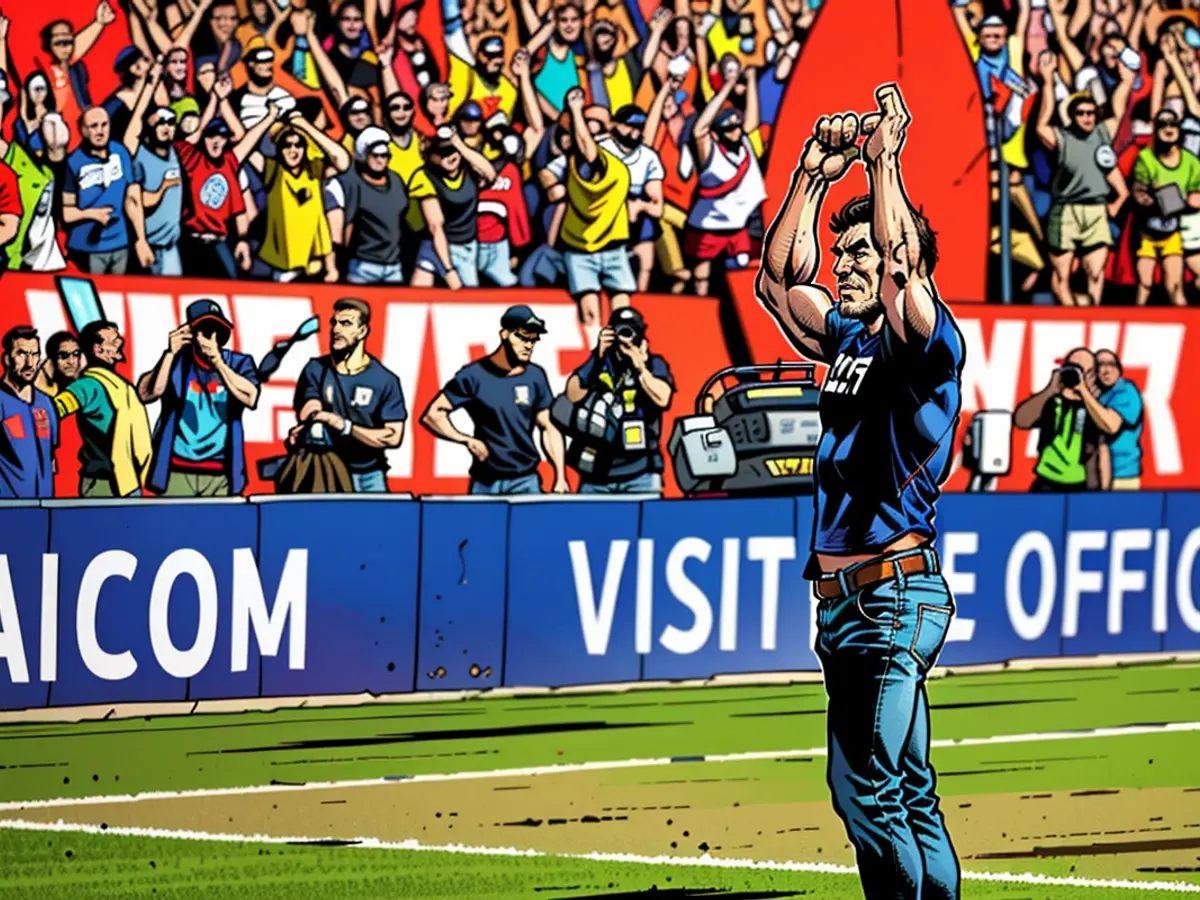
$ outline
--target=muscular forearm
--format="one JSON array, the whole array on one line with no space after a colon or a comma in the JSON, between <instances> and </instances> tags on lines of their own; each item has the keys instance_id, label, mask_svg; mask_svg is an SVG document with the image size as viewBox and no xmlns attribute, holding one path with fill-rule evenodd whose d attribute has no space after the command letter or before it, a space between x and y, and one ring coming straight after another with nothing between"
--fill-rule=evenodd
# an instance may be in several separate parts
<instances>
[{"instance_id":1,"label":"muscular forearm","mask_svg":"<svg viewBox=\"0 0 1200 900\"><path fill-rule=\"evenodd\" d=\"M816 233L817 221L829 184L823 177L810 175L799 166L794 176L783 209L772 225L767 237L767 249L763 260L765 273L779 283L811 283L816 276L819 266L819 244Z\"/></svg>"},{"instance_id":2,"label":"muscular forearm","mask_svg":"<svg viewBox=\"0 0 1200 900\"><path fill-rule=\"evenodd\" d=\"M639 383L645 393L655 405L662 409L667 409L672 401L673 387L665 380L655 376L647 370L643 370L639 376Z\"/></svg>"},{"instance_id":3,"label":"muscular forearm","mask_svg":"<svg viewBox=\"0 0 1200 900\"><path fill-rule=\"evenodd\" d=\"M1086 410L1089 416L1103 433L1110 435L1114 435L1120 430L1123 420L1117 411L1106 407L1101 404L1098 398L1089 391L1082 391L1081 395Z\"/></svg>"},{"instance_id":4,"label":"muscular forearm","mask_svg":"<svg viewBox=\"0 0 1200 900\"><path fill-rule=\"evenodd\" d=\"M1046 388L1040 392L1029 397L1018 405L1013 415L1013 423L1016 428L1024 430L1030 430L1036 427L1042 415L1046 404L1056 393L1050 388Z\"/></svg>"},{"instance_id":5,"label":"muscular forearm","mask_svg":"<svg viewBox=\"0 0 1200 900\"><path fill-rule=\"evenodd\" d=\"M565 477L565 448L563 436L552 423L547 422L541 427L542 447L547 458L551 463L555 471L557 480Z\"/></svg>"},{"instance_id":6,"label":"muscular forearm","mask_svg":"<svg viewBox=\"0 0 1200 900\"><path fill-rule=\"evenodd\" d=\"M256 408L260 392L260 386L232 369L222 358L218 357L214 364L217 373L231 395L246 408L251 409Z\"/></svg>"},{"instance_id":7,"label":"muscular forearm","mask_svg":"<svg viewBox=\"0 0 1200 900\"><path fill-rule=\"evenodd\" d=\"M462 433L450 421L448 410L430 408L423 416L421 422L423 426L437 437L454 443L465 444L470 440L469 436Z\"/></svg>"},{"instance_id":8,"label":"muscular forearm","mask_svg":"<svg viewBox=\"0 0 1200 900\"><path fill-rule=\"evenodd\" d=\"M167 349L153 369L145 373L139 380L137 386L137 393L140 400L144 403L152 402L162 396L165 391L169 381L170 373L175 354Z\"/></svg>"},{"instance_id":9,"label":"muscular forearm","mask_svg":"<svg viewBox=\"0 0 1200 900\"><path fill-rule=\"evenodd\" d=\"M362 444L373 449L392 449L400 446L404 430L404 422L389 423L380 428L369 428L358 425L352 425L350 436Z\"/></svg>"}]
</instances>

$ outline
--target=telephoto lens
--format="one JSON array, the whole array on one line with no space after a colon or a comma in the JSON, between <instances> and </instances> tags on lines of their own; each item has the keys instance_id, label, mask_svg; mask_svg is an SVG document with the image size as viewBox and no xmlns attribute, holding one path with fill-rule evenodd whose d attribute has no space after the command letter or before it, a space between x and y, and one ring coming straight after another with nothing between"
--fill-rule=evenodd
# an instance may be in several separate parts
<instances>
[{"instance_id":1,"label":"telephoto lens","mask_svg":"<svg viewBox=\"0 0 1200 900\"><path fill-rule=\"evenodd\" d=\"M632 325L626 324L620 324L615 329L615 333L617 337L629 340L636 340L638 336L636 329Z\"/></svg>"},{"instance_id":2,"label":"telephoto lens","mask_svg":"<svg viewBox=\"0 0 1200 900\"><path fill-rule=\"evenodd\" d=\"M1081 382L1081 372L1076 366L1065 366L1060 369L1060 380L1063 386L1069 388L1076 388Z\"/></svg>"}]
</instances>

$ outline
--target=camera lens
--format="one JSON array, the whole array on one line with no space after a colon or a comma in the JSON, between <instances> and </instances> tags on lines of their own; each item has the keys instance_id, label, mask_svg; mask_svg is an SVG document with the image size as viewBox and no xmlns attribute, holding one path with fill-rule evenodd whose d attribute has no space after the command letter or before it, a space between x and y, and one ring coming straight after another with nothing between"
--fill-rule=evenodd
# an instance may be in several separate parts
<instances>
[{"instance_id":1,"label":"camera lens","mask_svg":"<svg viewBox=\"0 0 1200 900\"><path fill-rule=\"evenodd\" d=\"M630 340L635 339L637 335L635 329L631 325L625 324L616 326L615 333L618 337Z\"/></svg>"},{"instance_id":2,"label":"camera lens","mask_svg":"<svg viewBox=\"0 0 1200 900\"><path fill-rule=\"evenodd\" d=\"M1080 383L1081 379L1079 370L1073 367L1066 367L1061 370L1060 380L1065 387L1072 388L1077 387Z\"/></svg>"}]
</instances>

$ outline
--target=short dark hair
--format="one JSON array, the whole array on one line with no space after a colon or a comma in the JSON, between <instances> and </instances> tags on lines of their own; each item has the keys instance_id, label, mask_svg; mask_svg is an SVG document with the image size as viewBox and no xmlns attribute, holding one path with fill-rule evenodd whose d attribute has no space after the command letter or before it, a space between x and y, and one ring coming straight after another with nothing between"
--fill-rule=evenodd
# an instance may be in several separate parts
<instances>
[{"instance_id":1,"label":"short dark hair","mask_svg":"<svg viewBox=\"0 0 1200 900\"><path fill-rule=\"evenodd\" d=\"M1067 107L1067 118L1073 120L1076 115L1079 106L1086 104L1090 104L1095 108L1098 106L1095 99L1090 93L1081 92L1074 95L1070 100Z\"/></svg>"},{"instance_id":2,"label":"short dark hair","mask_svg":"<svg viewBox=\"0 0 1200 900\"><path fill-rule=\"evenodd\" d=\"M59 26L64 25L71 31L72 37L74 37L74 28L71 22L66 19L57 19L44 26L39 33L42 48L44 52L50 53L52 48L51 41L54 29Z\"/></svg>"},{"instance_id":3,"label":"short dark hair","mask_svg":"<svg viewBox=\"0 0 1200 900\"><path fill-rule=\"evenodd\" d=\"M34 327L27 325L19 325L12 328L4 334L2 341L3 355L8 356L13 350L17 341L22 340L34 340L38 339L38 332Z\"/></svg>"},{"instance_id":4,"label":"short dark hair","mask_svg":"<svg viewBox=\"0 0 1200 900\"><path fill-rule=\"evenodd\" d=\"M371 312L369 304L364 300L357 298L341 298L334 303L333 310L335 314L342 311L354 311L358 313L361 325L369 325L371 316Z\"/></svg>"},{"instance_id":5,"label":"short dark hair","mask_svg":"<svg viewBox=\"0 0 1200 900\"><path fill-rule=\"evenodd\" d=\"M849 201L831 218L830 227L834 234L842 234L855 225L864 224L870 226L873 220L873 204L870 195L862 195ZM921 261L924 265L927 274L932 274L938 260L936 234L932 229L928 220L921 211L910 207L916 226Z\"/></svg>"},{"instance_id":6,"label":"short dark hair","mask_svg":"<svg viewBox=\"0 0 1200 900\"><path fill-rule=\"evenodd\" d=\"M1106 348L1095 351L1094 355L1098 358L1100 354L1107 354L1112 357L1119 374L1123 375L1123 365L1119 357L1115 351Z\"/></svg>"},{"instance_id":7,"label":"short dark hair","mask_svg":"<svg viewBox=\"0 0 1200 900\"><path fill-rule=\"evenodd\" d=\"M103 342L100 335L102 331L110 329L120 331L116 323L102 319L87 324L81 329L79 337L79 345L89 363L94 362L97 358L95 351L96 345Z\"/></svg>"},{"instance_id":8,"label":"short dark hair","mask_svg":"<svg viewBox=\"0 0 1200 900\"><path fill-rule=\"evenodd\" d=\"M51 335L45 344L45 352L47 357L51 359L57 359L59 351L63 345L69 342L79 345L79 341L75 335L69 332L64 331L60 331Z\"/></svg>"}]
</instances>

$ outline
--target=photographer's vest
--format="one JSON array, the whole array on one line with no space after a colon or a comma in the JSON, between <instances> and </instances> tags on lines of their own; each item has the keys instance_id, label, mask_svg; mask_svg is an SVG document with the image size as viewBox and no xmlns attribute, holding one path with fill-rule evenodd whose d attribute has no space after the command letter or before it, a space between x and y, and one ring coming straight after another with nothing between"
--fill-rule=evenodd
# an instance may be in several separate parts
<instances>
[{"instance_id":1,"label":"photographer's vest","mask_svg":"<svg viewBox=\"0 0 1200 900\"><path fill-rule=\"evenodd\" d=\"M1077 485L1087 482L1087 470L1083 461L1084 447L1084 430L1089 416L1082 404L1066 404L1061 397L1056 397L1051 401L1053 408L1048 413L1044 412L1039 426L1041 430L1039 458L1034 470L1036 475L1055 484L1068 485ZM1046 427L1052 420L1053 432Z\"/></svg>"}]
</instances>

